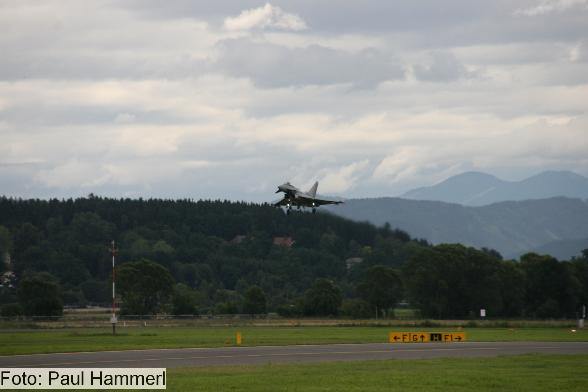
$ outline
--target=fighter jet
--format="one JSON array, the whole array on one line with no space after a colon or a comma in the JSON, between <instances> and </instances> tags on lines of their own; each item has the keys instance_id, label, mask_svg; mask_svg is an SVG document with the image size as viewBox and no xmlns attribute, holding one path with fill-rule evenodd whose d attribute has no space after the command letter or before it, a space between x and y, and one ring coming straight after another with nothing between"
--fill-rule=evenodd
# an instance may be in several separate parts
<instances>
[{"instance_id":1,"label":"fighter jet","mask_svg":"<svg viewBox=\"0 0 588 392\"><path fill-rule=\"evenodd\" d=\"M343 203L342 201L332 200L317 197L316 194L318 186L318 181L306 192L303 192L288 182L278 186L276 193L284 192L284 198L272 204L277 207L286 207L286 213L289 214L292 206L296 206L299 210L302 207L307 207L312 208L312 212L316 214L316 207L328 204L339 204Z\"/></svg>"}]
</instances>

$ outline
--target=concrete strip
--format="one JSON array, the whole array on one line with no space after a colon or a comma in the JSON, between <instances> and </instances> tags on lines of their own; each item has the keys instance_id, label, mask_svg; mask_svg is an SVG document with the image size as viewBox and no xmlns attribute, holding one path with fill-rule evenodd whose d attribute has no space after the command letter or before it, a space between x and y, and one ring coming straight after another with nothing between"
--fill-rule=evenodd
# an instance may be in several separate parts
<instances>
[{"instance_id":1,"label":"concrete strip","mask_svg":"<svg viewBox=\"0 0 588 392\"><path fill-rule=\"evenodd\" d=\"M293 363L335 361L396 359L420 359L474 357L487 357L503 355L515 355L531 353L566 354L588 354L588 342L468 342L464 343L433 343L391 344L385 343L275 346L170 349L116 351L49 354L6 356L0 356L0 367L127 367L193 367L231 365L248 365L270 363Z\"/></svg>"}]
</instances>

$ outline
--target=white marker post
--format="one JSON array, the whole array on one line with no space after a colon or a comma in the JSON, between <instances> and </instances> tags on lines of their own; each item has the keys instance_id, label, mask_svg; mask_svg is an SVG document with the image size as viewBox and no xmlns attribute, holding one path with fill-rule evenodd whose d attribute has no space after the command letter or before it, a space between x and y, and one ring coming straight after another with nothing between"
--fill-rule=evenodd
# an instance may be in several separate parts
<instances>
[{"instance_id":1,"label":"white marker post","mask_svg":"<svg viewBox=\"0 0 588 392\"><path fill-rule=\"evenodd\" d=\"M112 257L112 314L111 318L112 330L114 336L116 333L116 324L117 322L115 306L115 257L118 251L115 246L115 242L114 239L111 243L111 247L110 249Z\"/></svg>"}]
</instances>

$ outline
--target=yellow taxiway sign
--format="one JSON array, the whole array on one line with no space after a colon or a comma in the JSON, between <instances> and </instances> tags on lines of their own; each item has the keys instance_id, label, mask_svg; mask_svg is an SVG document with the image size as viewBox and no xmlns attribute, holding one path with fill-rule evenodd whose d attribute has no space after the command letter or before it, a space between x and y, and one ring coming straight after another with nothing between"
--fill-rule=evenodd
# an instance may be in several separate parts
<instances>
[{"instance_id":1,"label":"yellow taxiway sign","mask_svg":"<svg viewBox=\"0 0 588 392\"><path fill-rule=\"evenodd\" d=\"M414 343L437 342L463 342L466 340L466 336L464 332L446 332L442 333L420 332L389 332L388 337L389 343Z\"/></svg>"}]
</instances>

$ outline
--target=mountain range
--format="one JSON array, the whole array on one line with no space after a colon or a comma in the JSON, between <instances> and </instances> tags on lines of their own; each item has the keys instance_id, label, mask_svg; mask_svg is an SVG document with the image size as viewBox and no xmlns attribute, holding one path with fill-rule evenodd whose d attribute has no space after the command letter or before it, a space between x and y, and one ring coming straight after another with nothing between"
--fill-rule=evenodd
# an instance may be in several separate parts
<instances>
[{"instance_id":1,"label":"mountain range","mask_svg":"<svg viewBox=\"0 0 588 392\"><path fill-rule=\"evenodd\" d=\"M588 178L569 171L547 171L520 181L505 181L489 174L478 172L468 172L451 177L435 185L415 189L407 192L399 197L414 200L426 200L441 201L449 203L455 203L468 206L481 206L504 201L517 201L535 199L543 199L561 196L572 198L588 199Z\"/></svg>"},{"instance_id":2,"label":"mountain range","mask_svg":"<svg viewBox=\"0 0 588 392\"><path fill-rule=\"evenodd\" d=\"M399 228L408 232L411 236L425 239L434 244L443 243L459 243L480 248L484 247L498 250L504 257L515 258L530 251L559 250L551 254L561 259L567 259L580 254L582 249L588 248L588 201L563 197L556 197L547 199L503 202L475 207L437 201L425 201L396 198L351 199L338 206L328 206L327 210L335 214L357 221L368 221L377 225L388 223L394 228Z\"/></svg>"}]
</instances>

